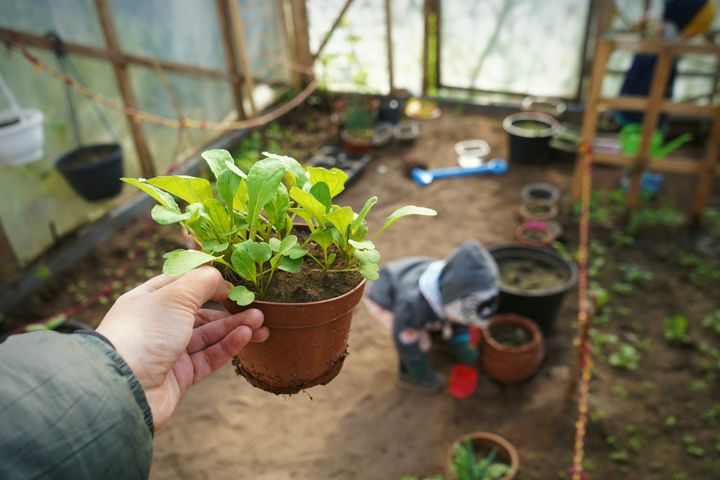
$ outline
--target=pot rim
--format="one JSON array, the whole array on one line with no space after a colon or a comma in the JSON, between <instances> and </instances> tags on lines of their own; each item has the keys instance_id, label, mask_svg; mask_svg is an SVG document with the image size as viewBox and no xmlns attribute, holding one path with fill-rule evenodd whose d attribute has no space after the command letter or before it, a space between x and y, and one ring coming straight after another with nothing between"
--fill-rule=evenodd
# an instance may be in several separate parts
<instances>
[{"instance_id":1,"label":"pot rim","mask_svg":"<svg viewBox=\"0 0 720 480\"><path fill-rule=\"evenodd\" d=\"M559 207L555 204L544 202L536 202L532 201L534 202L522 203L518 209L518 212L521 217L526 220L534 220L545 221L550 220L556 217L559 212ZM545 214L538 215L534 214L527 207L531 205L549 206L550 210Z\"/></svg>"},{"instance_id":2,"label":"pot rim","mask_svg":"<svg viewBox=\"0 0 720 480\"><path fill-rule=\"evenodd\" d=\"M542 203L554 204L559 200L560 194L559 188L547 182L534 182L524 186L521 192L521 197L524 202L544 204ZM551 197L547 199L535 199L531 198L531 190L543 190L548 192Z\"/></svg>"},{"instance_id":3,"label":"pot rim","mask_svg":"<svg viewBox=\"0 0 720 480\"><path fill-rule=\"evenodd\" d=\"M118 154L122 157L123 151L122 146L117 143L101 143L99 144L91 144L78 147L67 152L60 156L55 162L55 167L62 172L81 171L93 170L111 163L115 161ZM104 157L98 161L92 164L84 164L73 166L66 165L72 157L81 152L89 150L104 150Z\"/></svg>"},{"instance_id":4,"label":"pot rim","mask_svg":"<svg viewBox=\"0 0 720 480\"><path fill-rule=\"evenodd\" d=\"M556 116L560 116L565 113L567 106L565 102L561 99L556 97L536 96L530 95L524 98L522 102L522 106L523 110L528 111L532 111L533 104L537 103L541 104L545 104L554 108Z\"/></svg>"},{"instance_id":5,"label":"pot rim","mask_svg":"<svg viewBox=\"0 0 720 480\"><path fill-rule=\"evenodd\" d=\"M521 244L522 243L505 243L492 245L487 249L497 264L499 259L493 254L503 251L520 251L519 258L535 258L541 256L569 270L570 276L563 284L553 288L534 290L526 290L503 284L501 277L499 280L499 287L501 292L528 297L544 297L568 292L576 283L578 276L578 269L576 263L564 258L554 251L550 249Z\"/></svg>"},{"instance_id":6,"label":"pot rim","mask_svg":"<svg viewBox=\"0 0 720 480\"><path fill-rule=\"evenodd\" d=\"M519 469L519 456L517 451L513 445L505 438L498 434L482 431L473 431L457 438L452 442L448 448L446 461L447 471L451 479L456 479L457 477L452 467L453 461L453 445L459 442L463 442L468 439L473 440L486 440L497 445L509 455L510 459L510 472L501 480L509 480L514 478Z\"/></svg>"},{"instance_id":7,"label":"pot rim","mask_svg":"<svg viewBox=\"0 0 720 480\"><path fill-rule=\"evenodd\" d=\"M535 246L546 246L551 244L556 238L555 234L551 228L546 222L530 220L522 223L515 228L515 238L522 243ZM544 238L540 240L535 240L526 236L526 232L530 230L537 231L544 234Z\"/></svg>"},{"instance_id":8,"label":"pot rim","mask_svg":"<svg viewBox=\"0 0 720 480\"><path fill-rule=\"evenodd\" d=\"M547 138L553 136L560 130L560 123L553 116L538 112L521 112L509 115L503 120L503 128L507 133L524 138ZM526 121L524 120L536 121L547 124L549 126L541 130L532 131L515 126L514 123L520 121Z\"/></svg>"},{"instance_id":9,"label":"pot rim","mask_svg":"<svg viewBox=\"0 0 720 480\"><path fill-rule=\"evenodd\" d=\"M483 339L494 349L502 352L513 353L522 353L533 350L543 343L543 335L537 324L529 318L517 314L508 313L494 315L483 328ZM508 347L501 344L494 339L490 333L490 328L494 325L500 324L508 324L522 327L526 327L525 330L531 332L531 341L518 347Z\"/></svg>"},{"instance_id":10,"label":"pot rim","mask_svg":"<svg viewBox=\"0 0 720 480\"><path fill-rule=\"evenodd\" d=\"M367 129L372 133L370 137L363 140L351 136L347 128L342 128L340 132L341 139L349 144L360 147L371 147L375 144L374 129L372 128Z\"/></svg>"}]
</instances>

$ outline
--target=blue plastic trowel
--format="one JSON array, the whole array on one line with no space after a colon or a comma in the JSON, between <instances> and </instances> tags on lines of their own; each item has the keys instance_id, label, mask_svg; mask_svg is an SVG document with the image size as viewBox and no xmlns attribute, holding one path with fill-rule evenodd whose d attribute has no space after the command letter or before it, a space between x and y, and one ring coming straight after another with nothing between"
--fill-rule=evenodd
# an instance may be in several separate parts
<instances>
[{"instance_id":1,"label":"blue plastic trowel","mask_svg":"<svg viewBox=\"0 0 720 480\"><path fill-rule=\"evenodd\" d=\"M482 174L489 174L502 175L506 173L508 169L507 163L504 159L498 158L494 158L476 167L467 168L461 167L454 167L426 170L419 168L415 168L411 171L411 175L414 182L420 186L424 187L432 183L433 181L442 179Z\"/></svg>"}]
</instances>

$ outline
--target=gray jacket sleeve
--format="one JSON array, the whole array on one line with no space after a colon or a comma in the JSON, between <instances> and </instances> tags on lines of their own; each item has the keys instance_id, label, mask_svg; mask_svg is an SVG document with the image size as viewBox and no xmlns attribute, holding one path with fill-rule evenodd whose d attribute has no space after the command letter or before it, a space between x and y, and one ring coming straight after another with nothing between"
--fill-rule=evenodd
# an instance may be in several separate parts
<instances>
[{"instance_id":1,"label":"gray jacket sleeve","mask_svg":"<svg viewBox=\"0 0 720 480\"><path fill-rule=\"evenodd\" d=\"M152 415L141 386L129 367L110 344L95 336L39 331L10 337L0 348L0 479L144 479L148 477L152 453Z\"/></svg>"}]
</instances>

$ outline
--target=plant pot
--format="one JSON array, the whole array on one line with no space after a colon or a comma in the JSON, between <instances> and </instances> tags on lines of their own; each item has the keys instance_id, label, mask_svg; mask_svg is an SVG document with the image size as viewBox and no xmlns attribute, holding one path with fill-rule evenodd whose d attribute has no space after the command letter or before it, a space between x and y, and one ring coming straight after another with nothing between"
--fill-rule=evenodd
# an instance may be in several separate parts
<instances>
[{"instance_id":1,"label":"plant pot","mask_svg":"<svg viewBox=\"0 0 720 480\"><path fill-rule=\"evenodd\" d=\"M418 122L413 120L405 120L400 122L394 127L393 132L395 139L404 144L411 144L415 142L420 133L420 127Z\"/></svg>"},{"instance_id":2,"label":"plant pot","mask_svg":"<svg viewBox=\"0 0 720 480\"><path fill-rule=\"evenodd\" d=\"M121 191L122 185L120 179L123 175L123 153L120 144L98 144L78 148L62 156L56 161L55 166L77 193L87 200L92 201L107 199L116 195Z\"/></svg>"},{"instance_id":3,"label":"plant pot","mask_svg":"<svg viewBox=\"0 0 720 480\"><path fill-rule=\"evenodd\" d=\"M503 128L508 133L509 143L509 156L510 162L520 164L546 164L549 157L551 137L560 130L560 123L550 115L536 112L520 112L506 117L503 122Z\"/></svg>"},{"instance_id":4,"label":"plant pot","mask_svg":"<svg viewBox=\"0 0 720 480\"><path fill-rule=\"evenodd\" d=\"M498 449L496 458L509 465L511 469L509 473L500 480L513 480L519 470L519 456L516 450L511 443L501 436L493 433L485 432L473 432L464 435L451 444L448 450L446 461L446 471L448 480L457 480L457 476L453 464L454 455L453 446L456 443L462 443L470 439L476 452L484 451L489 452L494 448Z\"/></svg>"},{"instance_id":5,"label":"plant pot","mask_svg":"<svg viewBox=\"0 0 720 480\"><path fill-rule=\"evenodd\" d=\"M524 204L544 204L555 205L558 203L560 196L560 192L558 188L548 183L533 183L525 186L522 190L521 195Z\"/></svg>"},{"instance_id":6,"label":"plant pot","mask_svg":"<svg viewBox=\"0 0 720 480\"><path fill-rule=\"evenodd\" d=\"M521 221L521 222L536 221L548 221L557 217L558 213L558 207L555 205L544 203L539 203L529 202L521 205L518 210L518 215Z\"/></svg>"},{"instance_id":7,"label":"plant pot","mask_svg":"<svg viewBox=\"0 0 720 480\"><path fill-rule=\"evenodd\" d=\"M490 247L488 250L498 265L500 272L500 294L499 313L515 313L526 317L536 322L545 336L552 333L557 315L566 293L576 284L578 272L575 263L564 258L552 250L517 244L503 244ZM522 266L524 271L513 275Z\"/></svg>"},{"instance_id":8,"label":"plant pot","mask_svg":"<svg viewBox=\"0 0 720 480\"><path fill-rule=\"evenodd\" d=\"M482 369L490 378L503 383L519 383L529 379L536 373L544 357L545 351L543 336L537 324L522 316L511 314L503 314L492 317L487 326L483 327L479 348L480 352L479 358ZM523 329L530 337L529 342L519 346L513 347L500 343L493 335L494 329L512 327Z\"/></svg>"},{"instance_id":9,"label":"plant pot","mask_svg":"<svg viewBox=\"0 0 720 480\"><path fill-rule=\"evenodd\" d=\"M556 98L533 96L528 96L523 99L522 106L524 111L538 112L554 116L554 117L559 118L565 113L567 107L565 102L560 99Z\"/></svg>"},{"instance_id":10,"label":"plant pot","mask_svg":"<svg viewBox=\"0 0 720 480\"><path fill-rule=\"evenodd\" d=\"M458 156L458 164L464 168L474 168L483 164L487 156L491 150L489 145L485 140L479 139L461 141L455 144L455 150Z\"/></svg>"},{"instance_id":11,"label":"plant pot","mask_svg":"<svg viewBox=\"0 0 720 480\"><path fill-rule=\"evenodd\" d=\"M404 113L409 118L421 120L431 120L439 118L442 112L437 103L433 100L425 98L411 98L405 103Z\"/></svg>"},{"instance_id":12,"label":"plant pot","mask_svg":"<svg viewBox=\"0 0 720 480\"><path fill-rule=\"evenodd\" d=\"M3 111L0 115L0 148L0 164L13 165L23 165L40 159L43 155L44 132L43 127L43 113L39 110L31 108L21 108L22 115L18 118L11 110Z\"/></svg>"},{"instance_id":13,"label":"plant pot","mask_svg":"<svg viewBox=\"0 0 720 480\"><path fill-rule=\"evenodd\" d=\"M285 303L256 301L244 308L227 299L223 306L233 314L249 308L261 309L265 318L264 323L271 331L267 341L260 343L249 343L233 360L238 375L242 375L254 386L275 394L294 394L309 387L328 384L340 371L347 353L347 344L353 310L360 301L366 282L364 278L354 289L340 296L326 300L302 303Z\"/></svg>"},{"instance_id":14,"label":"plant pot","mask_svg":"<svg viewBox=\"0 0 720 480\"><path fill-rule=\"evenodd\" d=\"M515 240L522 244L540 247L548 247L556 240L557 236L556 234L557 230L552 228L547 222L530 220L532 221L524 222L516 227L514 231Z\"/></svg>"},{"instance_id":15,"label":"plant pot","mask_svg":"<svg viewBox=\"0 0 720 480\"><path fill-rule=\"evenodd\" d=\"M340 137L342 142L342 146L344 150L350 153L363 154L370 152L374 144L374 136L371 129L370 131L370 135L364 136L360 136L354 135L344 128L342 128L340 132Z\"/></svg>"}]
</instances>

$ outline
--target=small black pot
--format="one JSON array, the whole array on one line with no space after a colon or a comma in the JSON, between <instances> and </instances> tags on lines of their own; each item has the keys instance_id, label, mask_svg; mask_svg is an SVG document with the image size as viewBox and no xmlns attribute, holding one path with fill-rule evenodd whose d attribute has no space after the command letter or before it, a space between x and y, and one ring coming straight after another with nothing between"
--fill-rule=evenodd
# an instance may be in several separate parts
<instances>
[{"instance_id":1,"label":"small black pot","mask_svg":"<svg viewBox=\"0 0 720 480\"><path fill-rule=\"evenodd\" d=\"M524 290L515 286L507 285L500 279L500 301L498 313L514 313L530 318L538 324L544 334L548 335L553 332L556 319L566 293L576 284L578 273L575 263L567 260L552 250L517 244L494 245L487 250L499 265L505 260L516 259L528 260L560 269L565 271L568 278L564 283L556 287L545 289Z\"/></svg>"},{"instance_id":2,"label":"small black pot","mask_svg":"<svg viewBox=\"0 0 720 480\"><path fill-rule=\"evenodd\" d=\"M119 178L123 176L123 154L122 147L118 144L96 144L78 148L67 153L56 161L55 166L77 193L87 200L94 201L110 198L121 192L122 184Z\"/></svg>"},{"instance_id":3,"label":"small black pot","mask_svg":"<svg viewBox=\"0 0 720 480\"><path fill-rule=\"evenodd\" d=\"M510 115L504 119L503 126L509 137L509 156L510 162L521 164L544 164L548 161L550 149L550 139L560 130L560 123L550 115L536 112L522 112Z\"/></svg>"}]
</instances>

